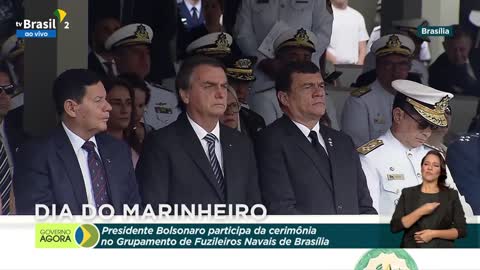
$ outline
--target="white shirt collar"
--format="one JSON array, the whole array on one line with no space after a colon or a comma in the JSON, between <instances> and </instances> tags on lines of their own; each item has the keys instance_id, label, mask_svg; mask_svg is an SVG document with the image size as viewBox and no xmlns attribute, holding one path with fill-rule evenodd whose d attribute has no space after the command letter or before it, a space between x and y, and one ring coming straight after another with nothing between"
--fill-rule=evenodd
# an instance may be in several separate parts
<instances>
[{"instance_id":1,"label":"white shirt collar","mask_svg":"<svg viewBox=\"0 0 480 270\"><path fill-rule=\"evenodd\" d=\"M83 145L86 141L77 135L72 131L62 122L62 125L73 147L75 153L76 153L81 149ZM98 151L98 145L96 141L95 136L93 136L88 140L94 143Z\"/></svg>"},{"instance_id":2,"label":"white shirt collar","mask_svg":"<svg viewBox=\"0 0 480 270\"><path fill-rule=\"evenodd\" d=\"M311 130L307 127L304 125L293 120L292 121L300 130L308 139L309 137L309 135ZM316 132L318 137L319 133L320 126L318 121L315 126L314 126L312 130Z\"/></svg>"},{"instance_id":3,"label":"white shirt collar","mask_svg":"<svg viewBox=\"0 0 480 270\"><path fill-rule=\"evenodd\" d=\"M396 144L398 148L399 147L401 148L399 149L404 149L405 152L415 152L419 150L421 150L423 145L418 147L414 148L411 149L406 146L399 141L393 134L390 129L385 133L386 138L390 140Z\"/></svg>"},{"instance_id":4,"label":"white shirt collar","mask_svg":"<svg viewBox=\"0 0 480 270\"><path fill-rule=\"evenodd\" d=\"M189 121L196 134L200 141L202 141L204 138L209 132L208 132L194 121L194 120L189 117L188 113L186 113L188 121ZM217 140L220 141L220 130L219 123L218 120L214 129L209 133L211 133L216 136Z\"/></svg>"},{"instance_id":5,"label":"white shirt collar","mask_svg":"<svg viewBox=\"0 0 480 270\"><path fill-rule=\"evenodd\" d=\"M200 17L201 7L202 1L200 0L196 5L192 5L189 1L185 0L184 1L185 5L186 5L188 10L190 13L191 14L192 10L191 12L192 7L195 7L197 9L197 13L198 17Z\"/></svg>"}]
</instances>

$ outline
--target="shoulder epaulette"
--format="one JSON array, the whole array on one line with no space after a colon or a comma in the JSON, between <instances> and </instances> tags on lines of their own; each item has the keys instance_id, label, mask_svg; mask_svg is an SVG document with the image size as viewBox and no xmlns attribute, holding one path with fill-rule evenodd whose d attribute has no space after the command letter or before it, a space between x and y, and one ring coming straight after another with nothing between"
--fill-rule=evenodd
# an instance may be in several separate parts
<instances>
[{"instance_id":1,"label":"shoulder epaulette","mask_svg":"<svg viewBox=\"0 0 480 270\"><path fill-rule=\"evenodd\" d=\"M173 90L169 89L162 85L157 83L152 82L148 82L148 84L149 84L153 87L158 88L162 90L164 90L170 92L174 92Z\"/></svg>"},{"instance_id":2,"label":"shoulder epaulette","mask_svg":"<svg viewBox=\"0 0 480 270\"><path fill-rule=\"evenodd\" d=\"M435 146L425 143L423 145L434 150L441 152L443 152L443 150Z\"/></svg>"},{"instance_id":3,"label":"shoulder epaulette","mask_svg":"<svg viewBox=\"0 0 480 270\"><path fill-rule=\"evenodd\" d=\"M383 145L384 145L383 141L378 139L374 139L357 148L356 150L361 154L365 155L369 153Z\"/></svg>"},{"instance_id":4,"label":"shoulder epaulette","mask_svg":"<svg viewBox=\"0 0 480 270\"><path fill-rule=\"evenodd\" d=\"M255 92L257 93L263 93L273 89L274 91L275 89L275 87L270 87L265 89L257 91Z\"/></svg>"},{"instance_id":5,"label":"shoulder epaulette","mask_svg":"<svg viewBox=\"0 0 480 270\"><path fill-rule=\"evenodd\" d=\"M365 86L363 87L362 87L355 89L350 92L350 95L354 97L360 97L371 91L370 86Z\"/></svg>"}]
</instances>

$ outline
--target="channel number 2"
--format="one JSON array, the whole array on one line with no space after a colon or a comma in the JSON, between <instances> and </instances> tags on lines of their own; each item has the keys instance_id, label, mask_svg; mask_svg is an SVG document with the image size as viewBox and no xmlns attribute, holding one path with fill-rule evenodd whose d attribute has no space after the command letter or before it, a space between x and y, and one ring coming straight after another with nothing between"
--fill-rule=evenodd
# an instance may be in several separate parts
<instances>
[{"instance_id":1,"label":"channel number 2","mask_svg":"<svg viewBox=\"0 0 480 270\"><path fill-rule=\"evenodd\" d=\"M69 23L70 22L66 21L64 23L64 29L69 29Z\"/></svg>"}]
</instances>

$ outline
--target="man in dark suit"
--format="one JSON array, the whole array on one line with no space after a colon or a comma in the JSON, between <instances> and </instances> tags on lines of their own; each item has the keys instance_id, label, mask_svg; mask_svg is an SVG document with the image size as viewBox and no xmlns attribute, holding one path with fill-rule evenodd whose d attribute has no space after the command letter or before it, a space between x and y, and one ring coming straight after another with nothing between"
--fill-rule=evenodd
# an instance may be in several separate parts
<instances>
[{"instance_id":1,"label":"man in dark suit","mask_svg":"<svg viewBox=\"0 0 480 270\"><path fill-rule=\"evenodd\" d=\"M179 71L176 81L177 90L182 102L183 112L176 121L166 127L151 133L145 142L142 154L136 168L141 193L145 204L185 204L189 206L193 204L243 204L252 205L260 202L260 194L258 185L256 163L253 148L248 138L240 133L218 123L226 108L227 92L227 80L224 66L215 59L202 56L193 56L185 61Z\"/></svg>"},{"instance_id":2,"label":"man in dark suit","mask_svg":"<svg viewBox=\"0 0 480 270\"><path fill-rule=\"evenodd\" d=\"M114 76L118 75L118 74L112 52L105 49L105 43L109 36L121 27L121 24L119 20L113 17L103 17L105 18L100 18L95 22L94 29L91 36L92 50L88 56L88 69L93 71L100 75L105 76Z\"/></svg>"},{"instance_id":3,"label":"man in dark suit","mask_svg":"<svg viewBox=\"0 0 480 270\"><path fill-rule=\"evenodd\" d=\"M194 28L203 24L205 20L203 15L202 8L202 2L199 0L184 0L180 3L178 3L178 13L181 21L187 30Z\"/></svg>"},{"instance_id":4,"label":"man in dark suit","mask_svg":"<svg viewBox=\"0 0 480 270\"><path fill-rule=\"evenodd\" d=\"M67 204L73 214L82 214L82 205L89 204L97 209L106 203L112 205L117 214L122 213L124 204L132 206L141 202L139 194L131 159L131 153L129 147L124 143L115 139L104 133L98 134L106 130L111 106L105 99L106 95L105 89L98 76L93 72L82 69L72 69L64 72L54 81L53 94L57 111L61 117L62 123L50 136L29 142L19 150L17 163L13 181L16 200L17 214L34 214L36 204L44 204L48 206L57 205L57 211Z\"/></svg>"},{"instance_id":5,"label":"man in dark suit","mask_svg":"<svg viewBox=\"0 0 480 270\"><path fill-rule=\"evenodd\" d=\"M477 49L473 49L473 43L472 38L468 32L458 25L453 25L453 37L446 37L444 43L445 53L439 56L435 62L430 66L429 71L430 74L429 81L430 86L443 91L468 95L480 96L480 51Z\"/></svg>"},{"instance_id":6,"label":"man in dark suit","mask_svg":"<svg viewBox=\"0 0 480 270\"><path fill-rule=\"evenodd\" d=\"M285 114L259 133L256 145L260 182L264 202L270 214L376 214L368 189L363 171L352 141L348 135L319 124L320 119L326 111L324 83L318 68L312 62L301 62L291 64L283 68L276 80L277 97Z\"/></svg>"},{"instance_id":7,"label":"man in dark suit","mask_svg":"<svg viewBox=\"0 0 480 270\"><path fill-rule=\"evenodd\" d=\"M478 195L480 188L480 133L473 133L462 136L457 140L450 144L448 147L447 163L453 177L460 193L465 196L465 200L469 203L472 208L474 215L480 215L480 199Z\"/></svg>"}]
</instances>

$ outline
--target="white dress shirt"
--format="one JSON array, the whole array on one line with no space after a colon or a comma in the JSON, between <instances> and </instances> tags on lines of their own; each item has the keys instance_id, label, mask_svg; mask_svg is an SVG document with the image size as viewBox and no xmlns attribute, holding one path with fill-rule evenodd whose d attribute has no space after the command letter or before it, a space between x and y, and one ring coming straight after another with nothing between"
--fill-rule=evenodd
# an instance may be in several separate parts
<instances>
[{"instance_id":1,"label":"white dress shirt","mask_svg":"<svg viewBox=\"0 0 480 270\"><path fill-rule=\"evenodd\" d=\"M184 2L186 6L189 11L190 14L193 18L193 13L192 8L194 7L196 8L197 16L199 19L200 17L201 7L202 5L202 1L200 0L197 4L193 5L188 1L184 0Z\"/></svg>"},{"instance_id":2,"label":"white dress shirt","mask_svg":"<svg viewBox=\"0 0 480 270\"><path fill-rule=\"evenodd\" d=\"M118 76L118 71L116 67L116 64L113 58L111 61L109 61L105 59L100 55L95 52L94 53L94 54L97 58L101 64L101 65L107 75L108 73L108 68L106 64L104 63L108 62L112 62L112 70L114 75L117 76Z\"/></svg>"},{"instance_id":3,"label":"white dress shirt","mask_svg":"<svg viewBox=\"0 0 480 270\"><path fill-rule=\"evenodd\" d=\"M82 148L83 145L86 141L74 133L62 122L62 125L67 135L75 153L80 166L85 186L88 204L95 206L95 202L93 193L91 176L88 164L88 152ZM98 145L94 137L88 139L96 145L95 150L100 158L98 150Z\"/></svg>"},{"instance_id":4,"label":"white dress shirt","mask_svg":"<svg viewBox=\"0 0 480 270\"><path fill-rule=\"evenodd\" d=\"M223 173L223 158L220 139L220 128L218 120L217 123L214 129L210 132L208 132L199 125L193 120L189 117L188 113L187 112L187 117L198 138L200 141L205 153L208 159L209 156L208 151L208 144L206 140L203 138L209 133L215 135L217 139L215 143L215 153L220 166Z\"/></svg>"},{"instance_id":5,"label":"white dress shirt","mask_svg":"<svg viewBox=\"0 0 480 270\"><path fill-rule=\"evenodd\" d=\"M292 122L296 125L309 141L311 143L312 143L311 139L309 136L310 132L313 131L317 133L317 137L319 142L324 149L328 156L328 152L326 147L325 142L322 136L319 131L320 130L320 126L318 121L311 131L309 128L302 124L292 120Z\"/></svg>"}]
</instances>

